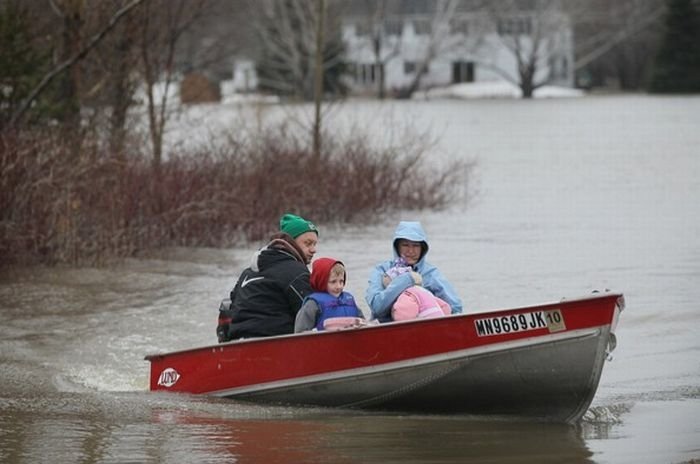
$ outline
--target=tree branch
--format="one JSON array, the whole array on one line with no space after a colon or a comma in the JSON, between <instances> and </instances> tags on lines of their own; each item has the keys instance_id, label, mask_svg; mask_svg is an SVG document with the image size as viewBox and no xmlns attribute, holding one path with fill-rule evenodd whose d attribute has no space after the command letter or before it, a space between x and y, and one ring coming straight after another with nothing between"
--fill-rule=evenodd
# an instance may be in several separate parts
<instances>
[{"instance_id":1,"label":"tree branch","mask_svg":"<svg viewBox=\"0 0 700 464\"><path fill-rule=\"evenodd\" d=\"M662 6L651 13L645 18L628 28L624 28L612 37L605 41L605 43L575 61L574 68L576 70L580 69L608 52L624 40L640 31L657 20L657 18L663 14L665 10L665 6Z\"/></svg>"},{"instance_id":2,"label":"tree branch","mask_svg":"<svg viewBox=\"0 0 700 464\"><path fill-rule=\"evenodd\" d=\"M80 50L73 56L60 64L47 74L44 77L17 109L10 120L9 125L14 127L20 119L26 112L34 101L55 77L72 66L87 55L91 49L95 47L104 37L109 31L113 29L121 18L144 0L134 0L115 13L103 30L94 35L90 40L87 45Z\"/></svg>"}]
</instances>

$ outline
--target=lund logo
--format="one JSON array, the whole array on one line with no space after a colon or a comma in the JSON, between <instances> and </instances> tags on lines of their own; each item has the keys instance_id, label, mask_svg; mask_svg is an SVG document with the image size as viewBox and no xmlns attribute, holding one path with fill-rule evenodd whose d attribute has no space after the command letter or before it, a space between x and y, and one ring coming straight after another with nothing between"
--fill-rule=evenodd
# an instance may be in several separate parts
<instances>
[{"instance_id":1,"label":"lund logo","mask_svg":"<svg viewBox=\"0 0 700 464\"><path fill-rule=\"evenodd\" d=\"M158 386L159 385L166 387L170 387L174 385L178 381L180 377L179 373L173 368L167 368L161 372L158 382Z\"/></svg>"}]
</instances>

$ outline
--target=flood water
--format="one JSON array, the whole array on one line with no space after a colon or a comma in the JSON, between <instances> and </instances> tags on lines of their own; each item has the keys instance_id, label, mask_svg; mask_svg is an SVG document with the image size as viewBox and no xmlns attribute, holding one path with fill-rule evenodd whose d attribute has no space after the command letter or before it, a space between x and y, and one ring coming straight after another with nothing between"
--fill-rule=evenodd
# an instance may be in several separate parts
<instances>
[{"instance_id":1,"label":"flood water","mask_svg":"<svg viewBox=\"0 0 700 464\"><path fill-rule=\"evenodd\" d=\"M465 192L472 200L458 202L446 211L399 214L383 223L344 228L322 223L319 255L341 258L349 269L348 289L363 301L366 278L375 262L390 257L390 238L398 218L422 220L430 239L429 260L439 266L463 297L467 312L548 302L607 289L625 294L627 304L617 329L618 347L606 365L593 405L579 426L491 420L484 418L365 413L353 411L259 406L203 397L148 392L148 366L144 355L214 343L218 302L226 296L257 244L230 250L174 250L158 259L130 260L116 269L16 269L0 278L0 463L149 463L172 462L223 463L380 463L681 463L700 458L700 97L593 96L579 99L504 101L359 102L344 106L335 124L369 121L378 135L404 123L433 131L440 139L433 155L435 163L452 156L475 161L474 182ZM213 120L208 127L234 120L234 106L198 108Z\"/></svg>"}]
</instances>

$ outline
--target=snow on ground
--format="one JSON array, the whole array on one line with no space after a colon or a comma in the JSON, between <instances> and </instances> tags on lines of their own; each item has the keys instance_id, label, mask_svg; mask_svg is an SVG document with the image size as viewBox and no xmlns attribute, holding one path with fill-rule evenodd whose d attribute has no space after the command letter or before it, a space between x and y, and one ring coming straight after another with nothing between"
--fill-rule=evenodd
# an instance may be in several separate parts
<instances>
[{"instance_id":1,"label":"snow on ground","mask_svg":"<svg viewBox=\"0 0 700 464\"><path fill-rule=\"evenodd\" d=\"M234 103L264 103L269 104L280 103L279 96L256 94L258 93L241 93L236 91L233 80L225 80L220 83L221 93L222 99L221 103L225 104Z\"/></svg>"},{"instance_id":2,"label":"snow on ground","mask_svg":"<svg viewBox=\"0 0 700 464\"><path fill-rule=\"evenodd\" d=\"M424 91L418 92L414 95L414 99L428 99L445 98L462 99L485 98L522 98L522 91L517 85L504 81L494 81L492 82L483 82L465 83L442 87L438 87ZM544 86L535 90L534 98L580 97L586 94L582 90L556 86Z\"/></svg>"},{"instance_id":3,"label":"snow on ground","mask_svg":"<svg viewBox=\"0 0 700 464\"><path fill-rule=\"evenodd\" d=\"M434 99L505 99L522 98L522 93L519 87L512 83L504 81L492 81L490 82L478 82L457 84L416 92L412 98L417 100ZM279 97L254 93L241 93L236 91L233 81L227 80L220 83L222 99L221 104L242 103L275 104L280 103ZM534 98L562 98L581 97L586 94L583 90L557 86L542 86L534 91ZM179 103L179 84L177 80L167 84L159 83L154 86L154 97L156 102L161 101L166 91L168 95L167 101L171 104ZM141 88L137 95L137 99L146 102L145 91Z\"/></svg>"}]
</instances>

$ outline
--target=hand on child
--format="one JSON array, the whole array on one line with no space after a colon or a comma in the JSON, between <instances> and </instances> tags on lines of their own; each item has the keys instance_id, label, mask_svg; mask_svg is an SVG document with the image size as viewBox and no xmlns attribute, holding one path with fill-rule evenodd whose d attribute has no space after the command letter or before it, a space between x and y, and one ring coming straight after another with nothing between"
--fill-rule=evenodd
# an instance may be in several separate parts
<instances>
[{"instance_id":1,"label":"hand on child","mask_svg":"<svg viewBox=\"0 0 700 464\"><path fill-rule=\"evenodd\" d=\"M384 273L382 278L383 286L384 287L386 288L388 286L392 279L391 278L388 274Z\"/></svg>"},{"instance_id":2,"label":"hand on child","mask_svg":"<svg viewBox=\"0 0 700 464\"><path fill-rule=\"evenodd\" d=\"M415 285L422 286L422 275L414 271L411 271L411 275L415 284Z\"/></svg>"},{"instance_id":3,"label":"hand on child","mask_svg":"<svg viewBox=\"0 0 700 464\"><path fill-rule=\"evenodd\" d=\"M422 286L422 277L420 273L413 271L408 272L411 276L415 285ZM392 277L386 273L382 275L382 282L384 287L386 288L392 280Z\"/></svg>"}]
</instances>

